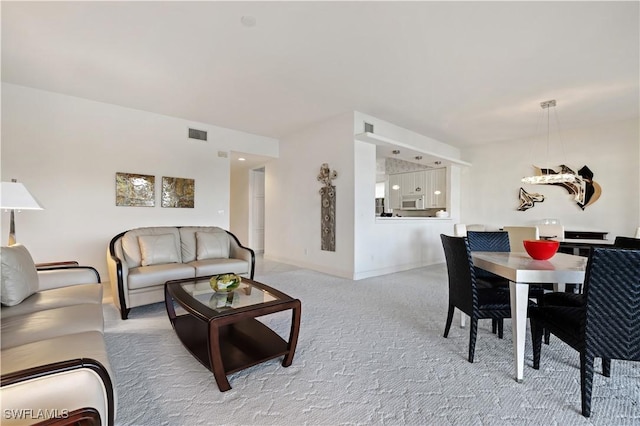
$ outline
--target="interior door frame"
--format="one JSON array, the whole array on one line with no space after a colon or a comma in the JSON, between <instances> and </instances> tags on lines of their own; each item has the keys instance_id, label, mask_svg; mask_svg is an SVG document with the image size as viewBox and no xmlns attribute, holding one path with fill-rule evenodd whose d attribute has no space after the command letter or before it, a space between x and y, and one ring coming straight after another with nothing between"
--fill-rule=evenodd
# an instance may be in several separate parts
<instances>
[{"instance_id":1,"label":"interior door frame","mask_svg":"<svg viewBox=\"0 0 640 426\"><path fill-rule=\"evenodd\" d=\"M255 177L257 173L262 173L266 177L265 172L266 174L265 166L249 169L249 220L248 227L249 247L255 247L254 227L254 223L256 219L254 216L254 203L256 191L255 182ZM264 229L263 232L263 243L261 249L253 249L258 253L263 253L265 244L264 243ZM263 198L266 198L266 192L264 186L262 191L264 195ZM263 180L263 186L264 184L264 178ZM263 215L264 213L264 207L263 209ZM264 224L264 217L263 222Z\"/></svg>"}]
</instances>

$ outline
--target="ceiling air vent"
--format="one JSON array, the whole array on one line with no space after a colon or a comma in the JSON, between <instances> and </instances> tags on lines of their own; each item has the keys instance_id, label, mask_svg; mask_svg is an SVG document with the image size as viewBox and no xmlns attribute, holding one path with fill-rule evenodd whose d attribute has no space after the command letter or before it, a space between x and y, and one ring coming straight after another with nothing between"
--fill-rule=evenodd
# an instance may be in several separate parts
<instances>
[{"instance_id":1,"label":"ceiling air vent","mask_svg":"<svg viewBox=\"0 0 640 426\"><path fill-rule=\"evenodd\" d=\"M191 139L195 139L205 141L207 141L207 133L206 131L189 128L188 131L188 137Z\"/></svg>"}]
</instances>

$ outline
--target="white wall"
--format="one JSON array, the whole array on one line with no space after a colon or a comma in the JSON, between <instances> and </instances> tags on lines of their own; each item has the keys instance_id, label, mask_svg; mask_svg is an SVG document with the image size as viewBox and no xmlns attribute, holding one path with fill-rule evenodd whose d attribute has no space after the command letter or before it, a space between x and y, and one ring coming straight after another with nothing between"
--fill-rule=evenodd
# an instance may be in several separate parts
<instances>
[{"instance_id":1,"label":"white wall","mask_svg":"<svg viewBox=\"0 0 640 426\"><path fill-rule=\"evenodd\" d=\"M111 238L122 231L141 226L182 225L214 225L229 228L229 158L218 158L218 152L238 151L277 157L278 140L213 126L19 86L2 83L2 125L1 174L3 182L15 178L23 183L46 208L42 211L27 211L16 214L17 240L27 246L36 262L71 259L96 267L106 281L106 249ZM115 207L115 172L141 173L156 176L156 207ZM161 208L159 195L162 175L195 179L195 209ZM208 142L187 140L188 125L210 132ZM9 213L2 212L2 241L7 239Z\"/></svg>"},{"instance_id":2,"label":"white wall","mask_svg":"<svg viewBox=\"0 0 640 426\"><path fill-rule=\"evenodd\" d=\"M439 242L434 238L440 235L438 231L446 227L449 220L404 220L376 219L374 202L375 184L375 166L376 150L375 145L365 142L355 141L356 158L355 169L356 180L355 193L355 235L354 258L355 263L354 280L418 267L437 262L442 251Z\"/></svg>"},{"instance_id":3,"label":"white wall","mask_svg":"<svg viewBox=\"0 0 640 426\"><path fill-rule=\"evenodd\" d=\"M544 185L522 185L520 181L521 177L532 174L532 158L541 156L534 150L544 150L544 144L532 148L533 140L519 140L492 144L464 150L464 159L474 165L462 171L462 182L461 221L465 223L484 223L496 229L505 225L534 224L545 218L556 218L570 230L587 230L608 231L610 240L617 235L633 236L633 232L640 224L640 144L639 123L637 119L607 125L570 131L563 131L562 138L565 154L560 156L556 152L549 160L553 166L563 162L576 171L586 164L594 174L594 180L602 186L602 195L598 201L582 210L574 203L567 191L560 187ZM518 192L521 185L527 192L538 192L546 197L545 201L526 211L522 212L516 210L519 204Z\"/></svg>"},{"instance_id":4,"label":"white wall","mask_svg":"<svg viewBox=\"0 0 640 426\"><path fill-rule=\"evenodd\" d=\"M453 233L453 224L459 216L460 182L460 166L448 166L447 170L449 210L452 218L446 219L399 220L376 219L374 202L376 175L376 146L370 143L355 141L355 181L354 188L355 212L354 279L358 279L401 271L445 261L440 238L441 233L449 234ZM373 123L376 134L428 151L452 158L459 158L460 152L455 148L368 115L355 112L353 132L357 134L363 131L363 122Z\"/></svg>"},{"instance_id":5,"label":"white wall","mask_svg":"<svg viewBox=\"0 0 640 426\"><path fill-rule=\"evenodd\" d=\"M374 125L374 133L381 136L400 142L420 151L427 152L450 158L460 159L461 151L457 148L432 138L420 134L383 120L379 118L356 111L354 114L354 134L364 133L364 121Z\"/></svg>"},{"instance_id":6,"label":"white wall","mask_svg":"<svg viewBox=\"0 0 640 426\"><path fill-rule=\"evenodd\" d=\"M354 184L353 113L346 113L308 127L280 140L280 157L267 165L265 179L265 258L276 260L349 278L353 277L353 244L354 226L353 222ZM328 163L331 170L337 170L338 176L334 183L336 187L336 252L321 251L320 192L322 185L317 179L322 163ZM375 175L371 184L375 184ZM375 170L375 158L373 164Z\"/></svg>"}]
</instances>

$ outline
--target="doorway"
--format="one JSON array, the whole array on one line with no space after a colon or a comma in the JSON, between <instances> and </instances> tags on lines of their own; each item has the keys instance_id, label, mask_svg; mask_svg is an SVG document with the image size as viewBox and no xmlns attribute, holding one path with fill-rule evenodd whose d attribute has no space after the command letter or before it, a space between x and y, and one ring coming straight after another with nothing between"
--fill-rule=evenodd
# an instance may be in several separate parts
<instances>
[{"instance_id":1,"label":"doorway","mask_svg":"<svg viewBox=\"0 0 640 426\"><path fill-rule=\"evenodd\" d=\"M265 225L265 167L250 170L250 198L249 237L249 244L256 253L264 253Z\"/></svg>"}]
</instances>

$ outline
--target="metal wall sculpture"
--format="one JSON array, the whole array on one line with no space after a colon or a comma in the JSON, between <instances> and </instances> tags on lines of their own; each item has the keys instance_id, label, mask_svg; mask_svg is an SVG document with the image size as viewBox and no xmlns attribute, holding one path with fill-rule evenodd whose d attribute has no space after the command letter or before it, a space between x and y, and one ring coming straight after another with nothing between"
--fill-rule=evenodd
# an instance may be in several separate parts
<instances>
[{"instance_id":1,"label":"metal wall sculpture","mask_svg":"<svg viewBox=\"0 0 640 426\"><path fill-rule=\"evenodd\" d=\"M170 177L162 177L162 194L161 207L187 208L194 208L195 179L193 179Z\"/></svg>"},{"instance_id":2,"label":"metal wall sculpture","mask_svg":"<svg viewBox=\"0 0 640 426\"><path fill-rule=\"evenodd\" d=\"M332 180L337 178L337 171L331 171L327 163L323 163L320 169L320 173L317 177L318 181L322 182L325 186L320 189L321 201L321 250L330 251L335 251L335 222L336 200L336 188L332 184Z\"/></svg>"},{"instance_id":3,"label":"metal wall sculpture","mask_svg":"<svg viewBox=\"0 0 640 426\"><path fill-rule=\"evenodd\" d=\"M549 185L560 186L566 189L569 194L573 195L573 198L577 205L583 210L588 206L593 204L600 198L602 191L601 187L593 178L594 174L586 165L579 169L577 173L562 163L559 167L559 172L549 168L536 168L536 173L539 175L565 173L575 174L575 182L555 183L547 183L543 185ZM518 209L523 211L534 206L534 202L544 200L544 196L537 194L529 194L520 187L520 197L521 203ZM530 200L523 204L523 193L529 196L537 195L542 197L542 200Z\"/></svg>"},{"instance_id":4,"label":"metal wall sculpture","mask_svg":"<svg viewBox=\"0 0 640 426\"><path fill-rule=\"evenodd\" d=\"M520 204L518 208L519 211L524 211L534 207L535 203L544 201L544 195L537 193L529 193L521 187L519 193Z\"/></svg>"},{"instance_id":5,"label":"metal wall sculpture","mask_svg":"<svg viewBox=\"0 0 640 426\"><path fill-rule=\"evenodd\" d=\"M596 202L599 198L602 192L601 187L597 182L593 180L594 173L585 165L576 173L564 164L560 165L560 173L571 173L576 175L576 179L575 182L569 183L559 183L553 184L565 188L569 194L573 195L576 203L582 210ZM553 170L549 169L548 173L555 173Z\"/></svg>"},{"instance_id":6,"label":"metal wall sculpture","mask_svg":"<svg viewBox=\"0 0 640 426\"><path fill-rule=\"evenodd\" d=\"M127 173L116 172L116 206L130 206L155 207L155 176Z\"/></svg>"}]
</instances>

